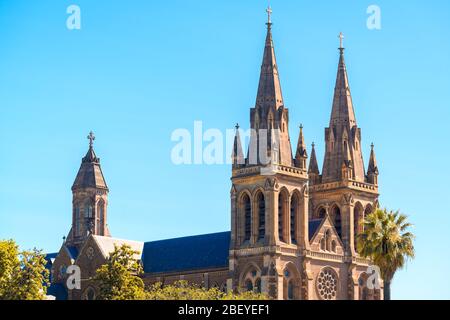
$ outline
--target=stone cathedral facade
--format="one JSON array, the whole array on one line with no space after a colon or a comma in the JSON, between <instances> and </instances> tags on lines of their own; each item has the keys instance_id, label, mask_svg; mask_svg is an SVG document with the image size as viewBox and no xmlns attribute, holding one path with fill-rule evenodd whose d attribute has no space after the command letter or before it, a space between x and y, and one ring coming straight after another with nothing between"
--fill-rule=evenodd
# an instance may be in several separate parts
<instances>
[{"instance_id":1,"label":"stone cathedral facade","mask_svg":"<svg viewBox=\"0 0 450 320\"><path fill-rule=\"evenodd\" d=\"M361 130L357 124L348 78L341 35L338 69L329 125L325 130L325 154L321 173L313 143L309 158L302 126L300 130L297 145L293 153L289 131L289 111L284 104L272 36L272 25L269 12L266 39L255 107L250 110L251 137L247 155L243 150L238 128L234 142L231 193L231 232L220 233L150 242L141 242L112 238L107 222L108 194L109 190L93 147L94 135L89 135L90 144L72 187L73 199L72 226L59 252L47 255L48 267L51 271L52 285L48 292L60 299L95 299L99 288L92 280L96 269L104 263L115 245L128 244L139 253L136 257L144 267L143 279L146 284L158 282L169 284L179 280L186 280L209 288L214 286L233 291L252 290L268 294L272 299L325 300L342 300L382 299L382 288L369 290L367 284L369 261L359 256L356 251L356 237L362 230L361 220L378 205L378 171L373 144L366 172L362 155ZM67 290L67 267L75 264L81 268L81 289Z\"/></svg>"}]
</instances>

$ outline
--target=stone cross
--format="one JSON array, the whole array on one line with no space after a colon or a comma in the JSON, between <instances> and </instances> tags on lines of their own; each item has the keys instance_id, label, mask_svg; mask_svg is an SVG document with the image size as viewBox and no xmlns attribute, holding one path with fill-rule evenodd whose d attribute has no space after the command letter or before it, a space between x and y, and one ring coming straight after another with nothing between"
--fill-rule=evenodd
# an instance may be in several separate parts
<instances>
[{"instance_id":1,"label":"stone cross","mask_svg":"<svg viewBox=\"0 0 450 320\"><path fill-rule=\"evenodd\" d=\"M341 31L339 35L340 43L340 49L343 49L343 42L344 36L342 32Z\"/></svg>"},{"instance_id":2,"label":"stone cross","mask_svg":"<svg viewBox=\"0 0 450 320\"><path fill-rule=\"evenodd\" d=\"M87 137L87 138L90 142L89 141L89 146L92 147L93 145L93 141L95 140L95 136L93 132L91 131Z\"/></svg>"},{"instance_id":3,"label":"stone cross","mask_svg":"<svg viewBox=\"0 0 450 320\"><path fill-rule=\"evenodd\" d=\"M273 11L272 10L270 6L271 5L269 5L266 11L268 15L268 24L271 24L271 15Z\"/></svg>"}]
</instances>

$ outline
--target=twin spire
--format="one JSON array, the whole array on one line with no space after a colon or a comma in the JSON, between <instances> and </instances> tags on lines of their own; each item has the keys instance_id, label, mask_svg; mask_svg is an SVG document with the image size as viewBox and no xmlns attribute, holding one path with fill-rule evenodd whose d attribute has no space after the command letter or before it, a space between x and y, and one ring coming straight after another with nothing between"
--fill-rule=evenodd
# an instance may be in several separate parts
<instances>
[{"instance_id":1,"label":"twin spire","mask_svg":"<svg viewBox=\"0 0 450 320\"><path fill-rule=\"evenodd\" d=\"M316 177L316 183L338 181L345 179L352 179L363 182L369 182L369 175L378 175L378 169L376 163L374 150L372 150L367 173L365 172L361 148L361 130L357 125L352 99L344 55L345 49L343 44L344 36L340 32L339 37L340 44L338 69L329 126L325 131L326 149L322 173L320 176L315 148L313 144L308 172ZM288 110L284 105L282 92L272 35L272 24L271 17L272 11L269 5L267 11L268 17L267 24L267 32L259 82L255 107L251 109L251 128L255 130L266 129L271 133L273 128L280 130L281 134L279 138L279 149L273 150L268 147L268 153L275 153L275 159L279 164L298 167L306 170L307 151L302 126L300 130L299 139L296 151L293 159L288 130ZM239 133L237 129L233 151L233 164L237 166L238 160L245 165Z\"/></svg>"}]
</instances>

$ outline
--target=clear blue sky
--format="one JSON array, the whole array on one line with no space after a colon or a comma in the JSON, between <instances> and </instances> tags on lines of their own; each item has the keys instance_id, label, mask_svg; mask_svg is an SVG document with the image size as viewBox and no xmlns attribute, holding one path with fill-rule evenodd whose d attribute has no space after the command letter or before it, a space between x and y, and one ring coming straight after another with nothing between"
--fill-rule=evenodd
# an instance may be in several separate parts
<instances>
[{"instance_id":1,"label":"clear blue sky","mask_svg":"<svg viewBox=\"0 0 450 320\"><path fill-rule=\"evenodd\" d=\"M238 122L248 128L250 107L254 104L265 36L266 1L210 1L204 0L176 1L0 0L0 238L15 238L23 248L39 247L49 252L57 251L71 224L71 187L81 160L87 150L86 134L93 129L97 136L95 147L110 189L109 223L113 236L144 241L229 230L230 166L176 166L171 163L171 132L178 128L192 129L194 120L202 120L205 128L228 129ZM415 226L417 258L396 276L393 286L393 298L450 298L448 230L450 226L449 192L450 86L450 3L446 1L364 1L277 1L273 0L273 33L285 101L290 110L290 128L292 140L296 144L298 123L304 123L307 142L316 141L321 166L324 144L324 128L328 123L338 58L338 32L345 32L346 58L358 123L362 130L366 164L371 142L375 143L379 163L382 205L408 213ZM81 7L82 30L70 32L66 27L66 8L74 3ZM366 9L373 3L381 7L382 30L366 29Z\"/></svg>"}]
</instances>

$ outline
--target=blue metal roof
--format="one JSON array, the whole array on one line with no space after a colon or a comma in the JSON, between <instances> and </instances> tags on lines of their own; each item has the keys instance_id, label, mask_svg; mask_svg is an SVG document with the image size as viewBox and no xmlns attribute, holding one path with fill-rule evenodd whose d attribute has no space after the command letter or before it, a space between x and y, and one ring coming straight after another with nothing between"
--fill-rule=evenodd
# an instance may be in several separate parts
<instances>
[{"instance_id":1,"label":"blue metal roof","mask_svg":"<svg viewBox=\"0 0 450 320\"><path fill-rule=\"evenodd\" d=\"M66 246L66 247L70 254L72 259L76 260L78 256L78 249L75 247L70 246Z\"/></svg>"},{"instance_id":2,"label":"blue metal roof","mask_svg":"<svg viewBox=\"0 0 450 320\"><path fill-rule=\"evenodd\" d=\"M56 300L67 300L68 296L67 291L63 284L57 284L53 283L47 290L47 295L55 296Z\"/></svg>"},{"instance_id":3,"label":"blue metal roof","mask_svg":"<svg viewBox=\"0 0 450 320\"><path fill-rule=\"evenodd\" d=\"M315 220L310 220L309 223L309 240L313 239L312 238L315 234L317 230L320 226L323 220L324 219L317 219Z\"/></svg>"},{"instance_id":4,"label":"blue metal roof","mask_svg":"<svg viewBox=\"0 0 450 320\"><path fill-rule=\"evenodd\" d=\"M228 260L231 232L218 233L165 240L145 243L142 258L145 273L178 272L200 269L228 267Z\"/></svg>"}]
</instances>

